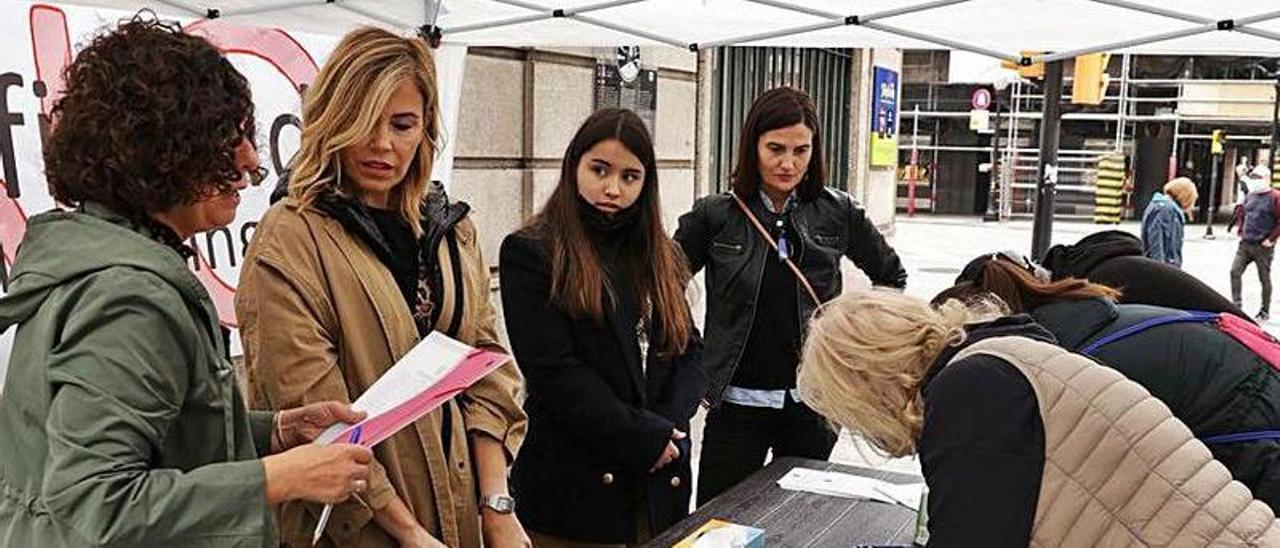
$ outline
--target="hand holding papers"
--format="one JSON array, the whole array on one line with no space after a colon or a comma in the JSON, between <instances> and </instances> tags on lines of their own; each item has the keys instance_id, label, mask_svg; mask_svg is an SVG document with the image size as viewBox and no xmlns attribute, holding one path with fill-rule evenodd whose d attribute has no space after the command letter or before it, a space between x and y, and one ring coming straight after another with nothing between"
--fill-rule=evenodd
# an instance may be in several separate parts
<instances>
[{"instance_id":1,"label":"hand holding papers","mask_svg":"<svg viewBox=\"0 0 1280 548\"><path fill-rule=\"evenodd\" d=\"M438 332L433 332L422 340L374 383L350 406L353 410L367 412L367 419L355 425L337 423L319 435L313 443L328 444L340 439L371 447L379 443L430 412L509 360L507 355L475 349ZM313 536L313 546L317 542L327 523L333 505L326 505Z\"/></svg>"},{"instance_id":2,"label":"hand holding papers","mask_svg":"<svg viewBox=\"0 0 1280 548\"><path fill-rule=\"evenodd\" d=\"M438 332L433 332L421 341L385 373L352 404L352 409L368 413L368 417L359 425L363 427L361 444L372 447L436 408L509 360L507 355L475 349ZM327 444L348 435L355 425L336 424L318 436L315 443Z\"/></svg>"},{"instance_id":3,"label":"hand holding papers","mask_svg":"<svg viewBox=\"0 0 1280 548\"><path fill-rule=\"evenodd\" d=\"M316 528L313 534L312 546L316 545L331 516L333 504L331 503L325 505L323 509ZM348 438L348 443L353 444L358 444L361 442L362 428L357 425Z\"/></svg>"}]
</instances>

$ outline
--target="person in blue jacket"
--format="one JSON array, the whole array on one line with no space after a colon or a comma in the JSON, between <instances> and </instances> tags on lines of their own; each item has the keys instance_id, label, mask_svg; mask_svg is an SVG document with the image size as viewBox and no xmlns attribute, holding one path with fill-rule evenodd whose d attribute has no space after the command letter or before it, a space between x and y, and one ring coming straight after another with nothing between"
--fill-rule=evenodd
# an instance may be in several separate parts
<instances>
[{"instance_id":1,"label":"person in blue jacket","mask_svg":"<svg viewBox=\"0 0 1280 548\"><path fill-rule=\"evenodd\" d=\"M1156 192L1143 215L1142 230L1143 253L1146 257L1181 268L1184 225L1191 218L1191 211L1197 202L1198 194L1194 182L1184 177L1179 177L1167 183L1162 192Z\"/></svg>"}]
</instances>

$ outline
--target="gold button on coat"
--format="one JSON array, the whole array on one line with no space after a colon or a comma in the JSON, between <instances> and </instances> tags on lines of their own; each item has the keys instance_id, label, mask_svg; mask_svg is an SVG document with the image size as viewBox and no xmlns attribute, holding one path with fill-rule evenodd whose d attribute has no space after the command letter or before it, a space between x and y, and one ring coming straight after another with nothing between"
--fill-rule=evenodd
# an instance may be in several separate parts
<instances>
[{"instance_id":1,"label":"gold button on coat","mask_svg":"<svg viewBox=\"0 0 1280 548\"><path fill-rule=\"evenodd\" d=\"M681 478L677 476L671 478L670 483L671 487L676 488L680 487L682 483Z\"/></svg>"}]
</instances>

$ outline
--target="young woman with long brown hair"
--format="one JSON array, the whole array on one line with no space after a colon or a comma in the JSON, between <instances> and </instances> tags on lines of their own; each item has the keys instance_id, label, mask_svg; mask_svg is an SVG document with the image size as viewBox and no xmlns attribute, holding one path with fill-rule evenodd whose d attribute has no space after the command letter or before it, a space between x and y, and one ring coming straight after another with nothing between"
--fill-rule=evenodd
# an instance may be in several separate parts
<instances>
[{"instance_id":1,"label":"young woman with long brown hair","mask_svg":"<svg viewBox=\"0 0 1280 548\"><path fill-rule=\"evenodd\" d=\"M965 268L955 286L937 295L935 303L991 294L1006 302L1013 313L1027 313L1054 336L1061 347L1090 355L1146 388L1172 410L1232 473L1235 478L1252 489L1255 496L1275 508L1280 508L1280 441L1273 437L1244 434L1280 431L1280 372L1261 356L1213 324L1195 320L1195 316L1175 309L1148 305L1114 303L1119 291L1072 277L1051 282L1035 264L1009 252L978 257Z\"/></svg>"},{"instance_id":2,"label":"young woman with long brown hair","mask_svg":"<svg viewBox=\"0 0 1280 548\"><path fill-rule=\"evenodd\" d=\"M687 515L691 483L689 425L706 382L700 366L700 342L683 292L689 276L681 253L662 227L657 168L651 137L639 118L631 111L610 109L596 112L578 129L563 158L559 184L540 213L524 228L503 240L499 269L505 318L516 361L527 379L529 431L524 450L513 468L512 484L535 547L612 546L641 542Z\"/></svg>"}]
</instances>

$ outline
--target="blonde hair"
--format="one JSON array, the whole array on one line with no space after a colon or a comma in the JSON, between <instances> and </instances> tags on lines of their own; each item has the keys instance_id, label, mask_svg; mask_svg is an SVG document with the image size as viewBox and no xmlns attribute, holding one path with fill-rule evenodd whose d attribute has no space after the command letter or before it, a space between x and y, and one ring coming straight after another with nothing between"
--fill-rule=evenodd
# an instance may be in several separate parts
<instances>
[{"instance_id":1,"label":"blonde hair","mask_svg":"<svg viewBox=\"0 0 1280 548\"><path fill-rule=\"evenodd\" d=\"M823 306L810 323L797 376L797 385L806 404L835 423L865 438L876 450L895 458L915 453L924 418L924 407L920 390L931 366L945 348L964 341L964 323L978 320L978 313L955 299L933 309L923 300L885 288L847 293Z\"/></svg>"},{"instance_id":2,"label":"blonde hair","mask_svg":"<svg viewBox=\"0 0 1280 548\"><path fill-rule=\"evenodd\" d=\"M1163 188L1163 192L1176 201L1181 208L1186 212L1190 212L1194 207L1198 198L1198 192L1194 182L1185 177L1178 177L1165 184Z\"/></svg>"},{"instance_id":3,"label":"blonde hair","mask_svg":"<svg viewBox=\"0 0 1280 548\"><path fill-rule=\"evenodd\" d=\"M343 179L339 152L370 137L381 122L382 112L397 87L406 80L413 82L423 97L423 124L424 138L404 180L391 192L391 203L404 217L418 235L421 231L420 203L428 192L435 150L439 135L438 97L434 59L428 46L423 39L402 37L383 29L361 28L344 36L304 95L301 146L293 162L289 194L305 207L311 207L323 194L353 195L353 191Z\"/></svg>"}]
</instances>

